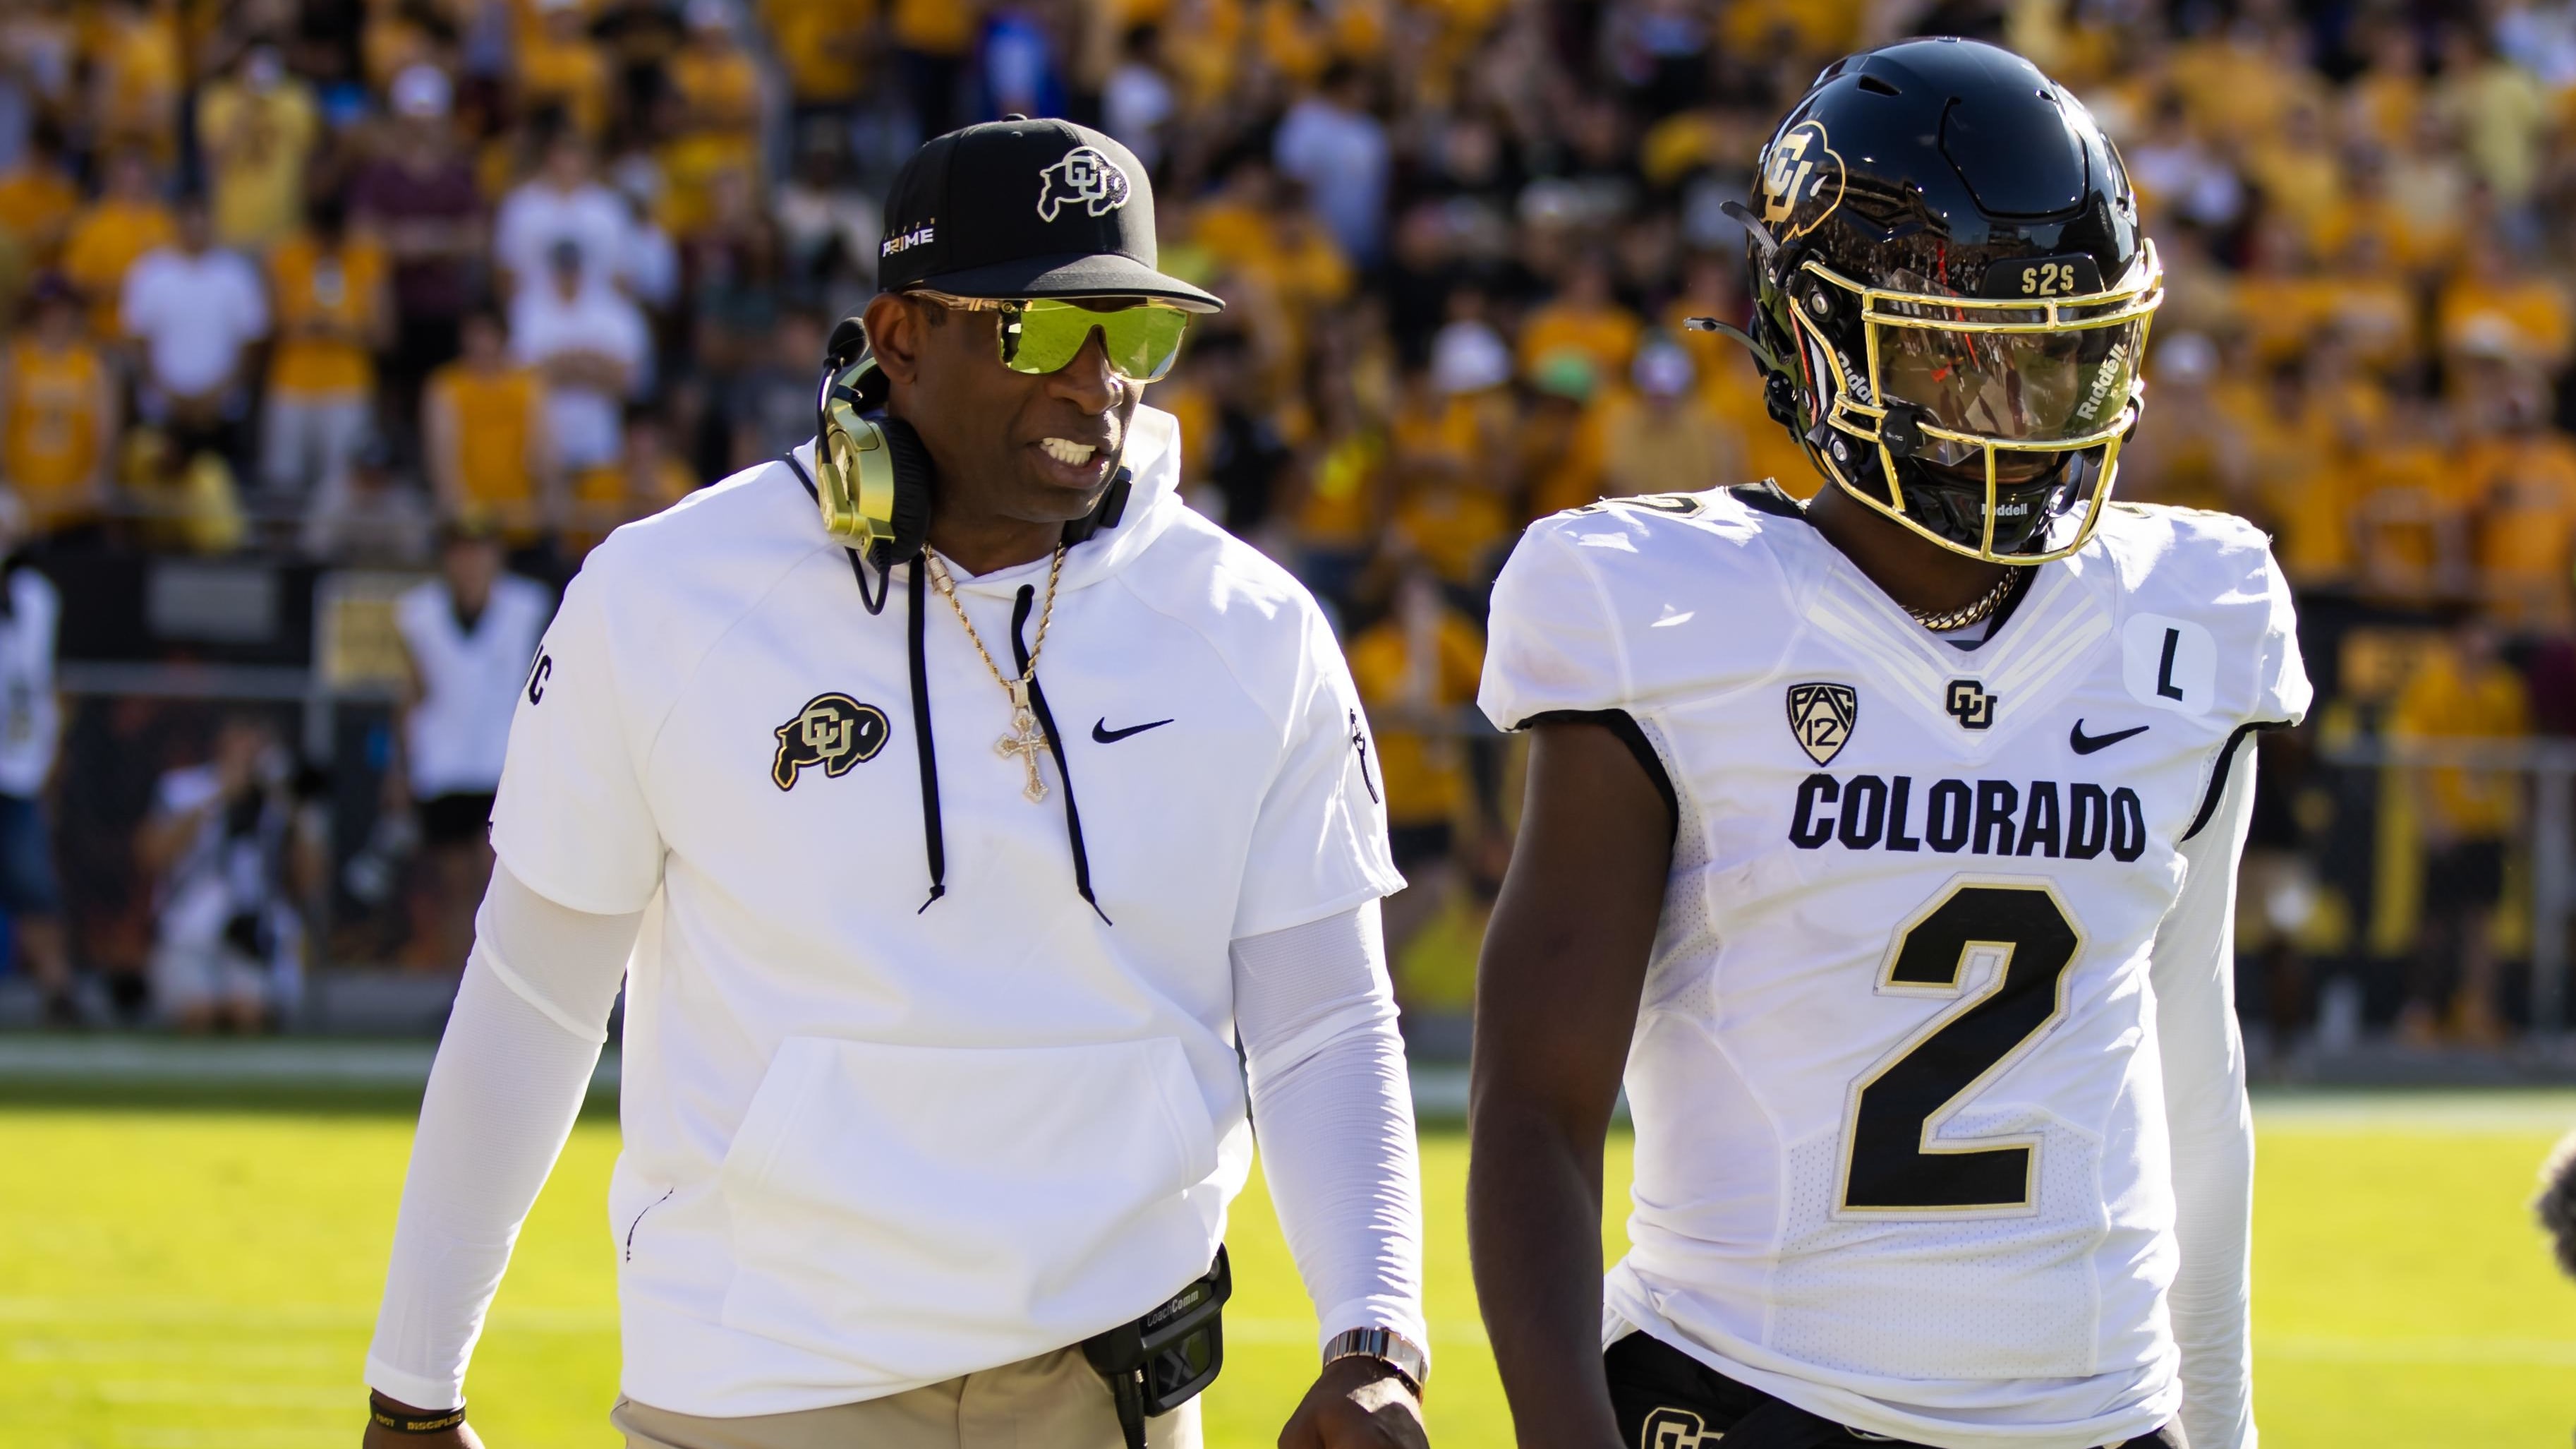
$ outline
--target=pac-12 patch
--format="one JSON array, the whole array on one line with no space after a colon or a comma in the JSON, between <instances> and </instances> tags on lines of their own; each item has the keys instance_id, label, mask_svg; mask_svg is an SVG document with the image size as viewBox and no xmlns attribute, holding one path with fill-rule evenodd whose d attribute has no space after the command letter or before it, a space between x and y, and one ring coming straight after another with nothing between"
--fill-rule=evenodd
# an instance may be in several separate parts
<instances>
[{"instance_id":1,"label":"pac-12 patch","mask_svg":"<svg viewBox=\"0 0 2576 1449\"><path fill-rule=\"evenodd\" d=\"M837 692L816 695L796 716L774 732L778 741L771 779L782 792L793 788L805 768L820 767L829 779L841 776L856 764L876 757L891 735L888 719L882 710Z\"/></svg>"},{"instance_id":2,"label":"pac-12 patch","mask_svg":"<svg viewBox=\"0 0 2576 1449\"><path fill-rule=\"evenodd\" d=\"M1858 696L1852 687L1833 683L1809 682L1789 685L1786 697L1789 723L1793 736L1819 767L1829 764L1847 741L1856 722Z\"/></svg>"}]
</instances>

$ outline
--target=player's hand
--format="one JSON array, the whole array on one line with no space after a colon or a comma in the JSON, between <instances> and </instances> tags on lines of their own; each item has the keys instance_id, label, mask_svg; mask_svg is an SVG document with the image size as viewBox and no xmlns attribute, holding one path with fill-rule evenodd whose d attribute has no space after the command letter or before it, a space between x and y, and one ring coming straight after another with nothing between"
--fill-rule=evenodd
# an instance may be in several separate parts
<instances>
[{"instance_id":1,"label":"player's hand","mask_svg":"<svg viewBox=\"0 0 2576 1449\"><path fill-rule=\"evenodd\" d=\"M1386 1365L1369 1357L1342 1357L1327 1365L1281 1433L1278 1449L1427 1449L1428 1442L1419 1402L1405 1382Z\"/></svg>"},{"instance_id":2,"label":"player's hand","mask_svg":"<svg viewBox=\"0 0 2576 1449\"><path fill-rule=\"evenodd\" d=\"M370 1420L365 1430L361 1449L483 1449L483 1443L469 1424L460 1424L455 1428L432 1434L399 1434ZM428 1417L437 1411L416 1409L395 1401L385 1400L388 1411Z\"/></svg>"}]
</instances>

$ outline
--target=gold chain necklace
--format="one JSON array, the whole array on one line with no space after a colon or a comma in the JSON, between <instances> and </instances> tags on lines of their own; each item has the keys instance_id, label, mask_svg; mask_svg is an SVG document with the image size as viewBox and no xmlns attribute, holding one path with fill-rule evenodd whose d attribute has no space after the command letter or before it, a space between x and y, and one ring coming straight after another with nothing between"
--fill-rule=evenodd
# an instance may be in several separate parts
<instances>
[{"instance_id":1,"label":"gold chain necklace","mask_svg":"<svg viewBox=\"0 0 2576 1449\"><path fill-rule=\"evenodd\" d=\"M1039 729L1031 704L1030 687L1048 635L1057 585L1066 551L1060 542L1053 554L1043 612L1027 665L1016 680L1009 678L999 668L957 597L954 582L943 560L926 548L923 553L932 586L946 599L995 682L1010 696L1013 711L1011 731L996 742L997 753L1005 758L1018 757L1026 772L1024 798L1033 803L1042 802L1047 792L1039 767L1040 754L1047 749L1046 735Z\"/></svg>"},{"instance_id":2,"label":"gold chain necklace","mask_svg":"<svg viewBox=\"0 0 2576 1449\"><path fill-rule=\"evenodd\" d=\"M2008 569L1994 586L1977 600L1963 607L1945 612L1924 610L1906 605L1907 612L1921 625L1934 632L1949 632L1968 627L1986 619L1998 609L2017 581L2017 571Z\"/></svg>"}]
</instances>

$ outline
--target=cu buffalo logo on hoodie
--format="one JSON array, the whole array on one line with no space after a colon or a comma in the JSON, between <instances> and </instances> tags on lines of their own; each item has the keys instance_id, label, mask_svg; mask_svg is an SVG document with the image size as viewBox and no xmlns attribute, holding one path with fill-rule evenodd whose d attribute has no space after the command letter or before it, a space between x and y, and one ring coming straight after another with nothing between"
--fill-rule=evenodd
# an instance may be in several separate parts
<instances>
[{"instance_id":1,"label":"cu buffalo logo on hoodie","mask_svg":"<svg viewBox=\"0 0 2576 1449\"><path fill-rule=\"evenodd\" d=\"M887 717L879 708L859 702L845 694L834 692L817 695L792 719L774 731L777 747L771 774L773 782L782 792L794 788L804 769L820 767L828 778L837 778L857 764L876 757L891 735Z\"/></svg>"}]
</instances>

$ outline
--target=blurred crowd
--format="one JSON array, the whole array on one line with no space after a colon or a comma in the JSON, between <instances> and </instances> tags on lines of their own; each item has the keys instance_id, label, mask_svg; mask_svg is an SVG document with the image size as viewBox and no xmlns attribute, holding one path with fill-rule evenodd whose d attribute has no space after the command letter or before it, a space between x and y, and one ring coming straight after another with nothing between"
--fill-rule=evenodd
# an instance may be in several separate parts
<instances>
[{"instance_id":1,"label":"blurred crowd","mask_svg":"<svg viewBox=\"0 0 2576 1449\"><path fill-rule=\"evenodd\" d=\"M1913 33L1974 34L2021 50L2083 97L2124 150L2167 270L2144 425L2120 468L2121 495L2245 513L2267 527L2308 608L2310 662L2329 698L2312 727L2272 746L2247 898L2248 1006L2286 1037L2366 1013L2424 1041L2498 1042L2520 1007L2516 910L2530 895L2526 789L2513 774L2423 771L2349 778L2326 763L2353 741L2576 732L2576 403L2562 383L2576 344L2576 5L2499 0L253 0L13 0L0 39L0 472L27 517L26 559L144 550L426 570L446 540L487 540L519 575L557 584L607 529L805 438L824 334L872 291L882 188L921 138L1005 112L1072 115L1116 134L1153 168L1166 267L1228 297L1148 400L1182 417L1188 501L1289 564L1333 610L1373 709L1408 892L1389 907L1407 999L1430 1012L1463 1004L1483 905L1509 853L1514 757L1472 721L1487 587L1525 520L1607 495L1683 491L1767 477L1804 496L1817 476L1764 406L1750 359L1680 318L1744 316L1738 199L1773 121L1833 55ZM2394 962L2369 980L2316 962Z\"/></svg>"}]
</instances>

